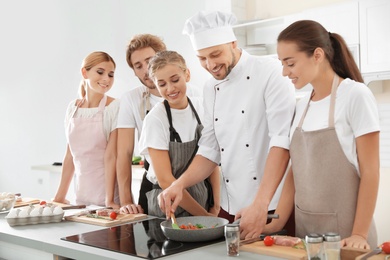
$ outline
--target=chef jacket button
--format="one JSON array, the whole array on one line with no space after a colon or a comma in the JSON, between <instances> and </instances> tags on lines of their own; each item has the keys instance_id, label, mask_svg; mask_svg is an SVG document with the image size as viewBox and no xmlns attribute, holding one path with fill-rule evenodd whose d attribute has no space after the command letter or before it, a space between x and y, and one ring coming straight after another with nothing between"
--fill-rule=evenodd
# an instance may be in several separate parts
<instances>
[{"instance_id":1,"label":"chef jacket button","mask_svg":"<svg viewBox=\"0 0 390 260\"><path fill-rule=\"evenodd\" d=\"M248 81L250 78L250 76L247 76Z\"/></svg>"},{"instance_id":2,"label":"chef jacket button","mask_svg":"<svg viewBox=\"0 0 390 260\"><path fill-rule=\"evenodd\" d=\"M242 113L244 113L244 110L242 110Z\"/></svg>"},{"instance_id":3,"label":"chef jacket button","mask_svg":"<svg viewBox=\"0 0 390 260\"><path fill-rule=\"evenodd\" d=\"M219 87L217 87L217 91L219 91Z\"/></svg>"},{"instance_id":4,"label":"chef jacket button","mask_svg":"<svg viewBox=\"0 0 390 260\"><path fill-rule=\"evenodd\" d=\"M257 177L253 177L253 180L257 180Z\"/></svg>"},{"instance_id":5,"label":"chef jacket button","mask_svg":"<svg viewBox=\"0 0 390 260\"><path fill-rule=\"evenodd\" d=\"M227 184L229 181L229 179L226 179Z\"/></svg>"},{"instance_id":6,"label":"chef jacket button","mask_svg":"<svg viewBox=\"0 0 390 260\"><path fill-rule=\"evenodd\" d=\"M221 148L222 153L224 150L224 148Z\"/></svg>"},{"instance_id":7,"label":"chef jacket button","mask_svg":"<svg viewBox=\"0 0 390 260\"><path fill-rule=\"evenodd\" d=\"M219 166L221 166L221 163L219 163Z\"/></svg>"},{"instance_id":8,"label":"chef jacket button","mask_svg":"<svg viewBox=\"0 0 390 260\"><path fill-rule=\"evenodd\" d=\"M218 121L218 118L215 118L215 121Z\"/></svg>"},{"instance_id":9,"label":"chef jacket button","mask_svg":"<svg viewBox=\"0 0 390 260\"><path fill-rule=\"evenodd\" d=\"M246 144L246 147L249 147L249 144Z\"/></svg>"}]
</instances>

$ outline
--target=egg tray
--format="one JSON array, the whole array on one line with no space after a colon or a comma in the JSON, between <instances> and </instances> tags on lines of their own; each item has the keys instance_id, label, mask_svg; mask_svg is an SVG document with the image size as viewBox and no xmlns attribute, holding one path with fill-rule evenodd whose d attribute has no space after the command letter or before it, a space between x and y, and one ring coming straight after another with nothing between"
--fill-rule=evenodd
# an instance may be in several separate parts
<instances>
[{"instance_id":1,"label":"egg tray","mask_svg":"<svg viewBox=\"0 0 390 260\"><path fill-rule=\"evenodd\" d=\"M60 214L46 215L33 216L21 217L9 217L7 216L5 217L7 221L10 226L15 226L26 225L37 224L52 223L61 222L65 213L66 212L64 212Z\"/></svg>"}]
</instances>

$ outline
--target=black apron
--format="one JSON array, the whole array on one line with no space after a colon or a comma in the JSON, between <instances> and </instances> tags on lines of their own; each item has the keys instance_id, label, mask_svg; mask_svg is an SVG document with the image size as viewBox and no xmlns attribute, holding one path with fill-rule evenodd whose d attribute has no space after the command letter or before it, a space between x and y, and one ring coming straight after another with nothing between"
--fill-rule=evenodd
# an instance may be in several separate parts
<instances>
[{"instance_id":1,"label":"black apron","mask_svg":"<svg viewBox=\"0 0 390 260\"><path fill-rule=\"evenodd\" d=\"M201 132L203 128L200 119L189 98L188 99L189 104L198 122L198 124L195 130L195 138L191 141L183 143L179 135L174 128L172 122L172 117L170 108L168 103L165 99L164 102L170 126L170 132L169 155L171 164L172 174L176 179L180 177L190 164L195 156L198 148L198 142L201 136ZM208 190L204 182L201 182L186 189L190 194L200 205L206 209L209 209L208 196ZM160 217L165 217L165 213L160 210L157 197L163 191L158 185L154 185L153 190L147 193L146 195L148 199L148 209L149 215ZM179 206L174 214L178 217L189 216L190 214Z\"/></svg>"}]
</instances>

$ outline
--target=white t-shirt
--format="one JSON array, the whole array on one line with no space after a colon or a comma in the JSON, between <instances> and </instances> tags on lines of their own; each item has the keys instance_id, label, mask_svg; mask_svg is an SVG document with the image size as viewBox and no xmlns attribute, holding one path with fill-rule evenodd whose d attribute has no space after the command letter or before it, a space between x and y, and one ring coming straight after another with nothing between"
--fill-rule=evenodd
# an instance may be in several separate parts
<instances>
[{"instance_id":1,"label":"white t-shirt","mask_svg":"<svg viewBox=\"0 0 390 260\"><path fill-rule=\"evenodd\" d=\"M111 132L116 129L117 122L118 118L118 114L120 102L118 99L114 99L109 105L105 107L103 117L103 127L105 136L107 141L108 141ZM98 107L94 108L78 108L73 118L90 118L94 116L98 111ZM76 100L70 102L67 109L64 122L65 128L67 134L70 119L74 111L78 107L74 104L76 104ZM66 135L68 139L68 135L66 134Z\"/></svg>"},{"instance_id":2,"label":"white t-shirt","mask_svg":"<svg viewBox=\"0 0 390 260\"><path fill-rule=\"evenodd\" d=\"M138 140L142 131L143 118L146 114L147 106L146 101L144 97L144 93L146 93L148 89L142 85L125 93L121 98L120 107L119 111L118 118L117 128L133 128L137 129L138 133ZM158 103L163 101L163 98L150 94L150 109L154 107ZM140 110L143 108L143 111Z\"/></svg>"},{"instance_id":3,"label":"white t-shirt","mask_svg":"<svg viewBox=\"0 0 390 260\"><path fill-rule=\"evenodd\" d=\"M147 178L153 183L157 183L157 179L154 172L153 165L148 152L148 147L160 150L169 150L170 135L169 128L169 123L164 104L160 101L145 118L144 123L144 128L139 141L139 149L141 154L145 156L151 166L148 171ZM189 104L185 109L177 110L179 109L171 109L173 127L179 134L182 142L186 142L194 140L195 136L195 132L198 122ZM199 116L201 122L203 115L202 98L191 98L192 103Z\"/></svg>"},{"instance_id":4,"label":"white t-shirt","mask_svg":"<svg viewBox=\"0 0 390 260\"><path fill-rule=\"evenodd\" d=\"M340 84L337 90L335 109L335 129L342 148L347 158L356 168L359 171L356 148L356 138L365 134L375 132L380 130L379 118L376 100L369 88L365 85L354 81L350 79L345 79ZM309 109L303 123L302 128L305 131L312 131L327 128L329 116L330 96L318 101L310 101ZM294 132L302 116L304 110L310 98L310 94L297 101L296 114L291 129L290 138L292 138Z\"/></svg>"}]
</instances>

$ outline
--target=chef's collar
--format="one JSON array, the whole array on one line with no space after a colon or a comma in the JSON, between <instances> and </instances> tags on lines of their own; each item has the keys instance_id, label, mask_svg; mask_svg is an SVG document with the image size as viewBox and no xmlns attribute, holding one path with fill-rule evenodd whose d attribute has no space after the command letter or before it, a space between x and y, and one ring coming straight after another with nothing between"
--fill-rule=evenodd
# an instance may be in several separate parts
<instances>
[{"instance_id":1,"label":"chef's collar","mask_svg":"<svg viewBox=\"0 0 390 260\"><path fill-rule=\"evenodd\" d=\"M245 73L245 64L247 63L249 56L249 55L245 50L241 49L241 55L238 61L229 74L226 78L227 79L239 77L242 77L243 74L241 73Z\"/></svg>"}]
</instances>

